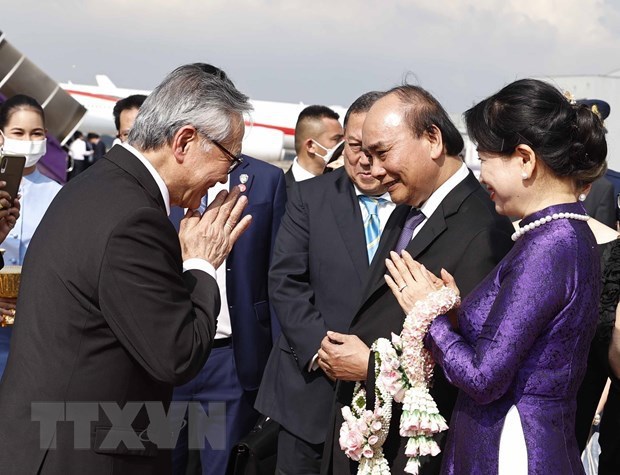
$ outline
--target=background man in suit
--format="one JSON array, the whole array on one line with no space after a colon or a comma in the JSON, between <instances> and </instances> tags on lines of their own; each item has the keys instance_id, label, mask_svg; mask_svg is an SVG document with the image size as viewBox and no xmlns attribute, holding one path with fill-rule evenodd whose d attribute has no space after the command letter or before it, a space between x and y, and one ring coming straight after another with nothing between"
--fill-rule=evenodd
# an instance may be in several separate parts
<instances>
[{"instance_id":1,"label":"background man in suit","mask_svg":"<svg viewBox=\"0 0 620 475\"><path fill-rule=\"evenodd\" d=\"M133 126L140 108L146 99L147 95L138 94L134 94L120 100L116 103L113 109L113 115L115 124L117 131L117 137L121 143L125 143Z\"/></svg>"},{"instance_id":2,"label":"background man in suit","mask_svg":"<svg viewBox=\"0 0 620 475\"><path fill-rule=\"evenodd\" d=\"M216 270L216 279L220 290L221 304L212 353L197 377L174 391L173 399L181 401L199 401L208 414L210 402L226 403L226 420L221 423L221 431L225 431L225 449L216 451L208 443L196 458L196 452L190 452L191 458L187 461L187 431L183 430L174 453L174 474L201 473L193 465L202 465L202 474L225 475L231 448L254 427L260 414L253 407L265 366L275 338L279 333L279 325L269 303L267 288L268 272L273 245L286 204L286 192L283 172L279 168L257 159L244 155L242 164L232 172L225 183L215 184L202 199L201 212L214 200L220 190L228 190L238 184L244 184L249 205L243 213L252 215L253 224L235 244L229 256ZM234 85L224 71L210 64L195 63L200 69Z\"/></svg>"},{"instance_id":3,"label":"background man in suit","mask_svg":"<svg viewBox=\"0 0 620 475\"><path fill-rule=\"evenodd\" d=\"M100 163L61 190L33 237L24 266L11 352L0 390L0 441L6 449L0 453L0 474L40 473L45 474L83 473L96 474L170 474L171 466L170 450L160 449L147 431L152 417L142 402L159 401L166 412L174 386L193 378L204 364L212 344L220 302L214 273L242 232L248 227L252 217L240 218L248 198L240 197L241 188L220 195L202 217L199 212L187 212L179 237L166 216L171 204L196 210L208 188L224 180L239 162L239 153L244 130L243 114L251 108L247 97L225 82L190 65L176 69L159 85L144 104L130 134L128 143L114 147ZM139 412L119 418L97 406L101 402L111 402L116 412L138 406ZM96 409L74 425L75 412L69 410L76 401ZM51 433L39 430L50 421L50 407L62 406Z\"/></svg>"},{"instance_id":4,"label":"background man in suit","mask_svg":"<svg viewBox=\"0 0 620 475\"><path fill-rule=\"evenodd\" d=\"M293 188L276 242L269 280L269 293L283 332L270 356L256 403L257 410L282 424L278 445L278 474L318 474L329 413L333 398L333 383L314 362L321 340L327 330L347 331L355 307L360 299L362 286L367 277L369 258L375 253L379 234L394 206L386 199L385 188L371 176L369 162L361 150L361 128L367 111L382 93L368 93L356 100L345 116L345 166L318 178L299 183ZM370 237L369 243L365 232L366 228Z\"/></svg>"},{"instance_id":5,"label":"background man in suit","mask_svg":"<svg viewBox=\"0 0 620 475\"><path fill-rule=\"evenodd\" d=\"M463 146L462 138L437 100L420 87L400 86L391 90L370 109L363 127L363 147L372 160L372 173L388 190L393 201L404 205L396 209L386 227L363 294L362 303L354 317L348 335L331 332L322 340L319 363L326 373L339 380L336 409L328 436L332 459L326 456L325 467L335 474L353 473L355 469L339 447L338 432L342 423L341 407L351 403L354 381L367 381L368 387L373 388L374 360L368 349L376 339L401 332L405 316L384 280L386 258L393 249L400 252L403 248L436 275L443 266L455 277L462 295L466 295L501 259L510 248L513 229L509 220L498 215L489 196L458 156ZM398 434L400 410L394 405L390 433L383 449L394 473L403 473L405 463L403 439ZM448 420L456 397L456 390L446 382L440 368L435 368L435 385L431 391L442 413ZM431 463L423 466L423 473L437 473L439 468L436 456ZM369 397L369 407L374 408L374 398Z\"/></svg>"},{"instance_id":6,"label":"background man in suit","mask_svg":"<svg viewBox=\"0 0 620 475\"><path fill-rule=\"evenodd\" d=\"M299 114L295 130L295 147L297 155L293 161L292 165L285 175L288 193L293 184L322 174L333 153L343 139L343 130L339 120L339 115L328 107L320 105L313 105L307 107Z\"/></svg>"},{"instance_id":7,"label":"background man in suit","mask_svg":"<svg viewBox=\"0 0 620 475\"><path fill-rule=\"evenodd\" d=\"M592 183L584 199L581 194L579 198L583 203L588 215L605 224L613 229L617 229L618 207L614 185L605 175ZM587 106L605 122L610 113L610 106L607 102L597 99L580 99L575 102Z\"/></svg>"},{"instance_id":8,"label":"background man in suit","mask_svg":"<svg viewBox=\"0 0 620 475\"><path fill-rule=\"evenodd\" d=\"M617 229L617 201L615 195L614 185L604 176L591 183L591 187L584 200L583 203L588 215L607 225L613 229Z\"/></svg>"},{"instance_id":9,"label":"background man in suit","mask_svg":"<svg viewBox=\"0 0 620 475\"><path fill-rule=\"evenodd\" d=\"M91 164L93 164L104 156L106 152L106 147L105 143L101 139L99 134L90 131L87 135L87 142L91 145L93 152L91 159Z\"/></svg>"}]
</instances>

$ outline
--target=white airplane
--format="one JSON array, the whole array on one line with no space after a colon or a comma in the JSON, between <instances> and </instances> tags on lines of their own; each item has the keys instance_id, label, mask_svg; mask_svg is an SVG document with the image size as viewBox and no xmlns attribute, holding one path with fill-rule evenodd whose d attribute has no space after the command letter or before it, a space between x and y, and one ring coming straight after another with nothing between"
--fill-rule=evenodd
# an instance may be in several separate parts
<instances>
[{"instance_id":1,"label":"white airplane","mask_svg":"<svg viewBox=\"0 0 620 475\"><path fill-rule=\"evenodd\" d=\"M251 100L254 109L246 123L246 133L243 140L243 153L266 161L275 161L283 159L285 154L295 154L294 147L294 130L298 115L307 106L301 102L297 104L277 102ZM79 127L84 133L91 132L115 136L117 132L114 124L112 111L115 104L118 100L133 94L143 94L148 95L150 91L119 88L105 75L96 75L97 85L85 85L69 83L60 83L61 87L88 110ZM329 106L343 118L346 111L342 106Z\"/></svg>"}]
</instances>

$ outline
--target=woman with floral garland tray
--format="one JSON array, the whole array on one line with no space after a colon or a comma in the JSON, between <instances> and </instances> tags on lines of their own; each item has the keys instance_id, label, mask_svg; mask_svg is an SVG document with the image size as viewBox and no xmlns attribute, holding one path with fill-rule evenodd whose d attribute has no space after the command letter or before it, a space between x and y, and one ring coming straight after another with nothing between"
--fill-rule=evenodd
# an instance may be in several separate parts
<instances>
[{"instance_id":1,"label":"woman with floral garland tray","mask_svg":"<svg viewBox=\"0 0 620 475\"><path fill-rule=\"evenodd\" d=\"M570 103L557 89L543 82L528 79L514 82L465 113L469 136L476 142L481 161L481 181L487 186L499 214L522 217L519 230L513 235L514 247L487 278L463 301L454 318L442 315L433 320L425 342L435 361L442 366L448 378L460 391L452 417L442 467L444 474L539 474L584 474L575 437L576 394L585 371L588 350L597 323L600 288L599 258L594 237L586 222L588 218L581 204L576 199L577 191L604 173L607 149L602 122L586 107ZM443 284L456 291L453 279L444 270L439 281L404 252L402 257L392 254L387 281L405 311L416 313L421 305L434 302L449 303L437 293L444 292Z\"/></svg>"}]
</instances>

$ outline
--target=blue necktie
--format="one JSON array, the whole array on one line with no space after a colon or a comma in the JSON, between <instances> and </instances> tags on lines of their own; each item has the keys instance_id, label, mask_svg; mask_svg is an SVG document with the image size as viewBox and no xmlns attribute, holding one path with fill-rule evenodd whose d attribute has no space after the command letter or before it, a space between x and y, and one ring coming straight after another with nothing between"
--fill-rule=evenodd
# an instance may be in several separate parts
<instances>
[{"instance_id":1,"label":"blue necktie","mask_svg":"<svg viewBox=\"0 0 620 475\"><path fill-rule=\"evenodd\" d=\"M383 202L385 202L385 198L376 198L363 195L359 195L359 198L366 208L368 214L364 222L364 229L367 246L368 260L370 264L378 248L381 233L380 228L380 220L378 214L378 205Z\"/></svg>"},{"instance_id":2,"label":"blue necktie","mask_svg":"<svg viewBox=\"0 0 620 475\"><path fill-rule=\"evenodd\" d=\"M417 226L423 222L426 217L420 210L412 207L407 217L400 235L396 245L394 251L400 255L401 253L407 246L412 239L413 233Z\"/></svg>"}]
</instances>

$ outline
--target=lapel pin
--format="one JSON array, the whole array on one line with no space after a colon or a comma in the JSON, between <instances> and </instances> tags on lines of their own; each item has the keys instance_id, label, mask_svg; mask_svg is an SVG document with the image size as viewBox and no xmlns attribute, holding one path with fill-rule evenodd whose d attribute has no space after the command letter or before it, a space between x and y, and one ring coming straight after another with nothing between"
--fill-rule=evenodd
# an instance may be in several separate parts
<instances>
[{"instance_id":1,"label":"lapel pin","mask_svg":"<svg viewBox=\"0 0 620 475\"><path fill-rule=\"evenodd\" d=\"M249 178L247 174L241 174L239 178L240 179L240 183L243 184L247 183L248 179Z\"/></svg>"}]
</instances>

